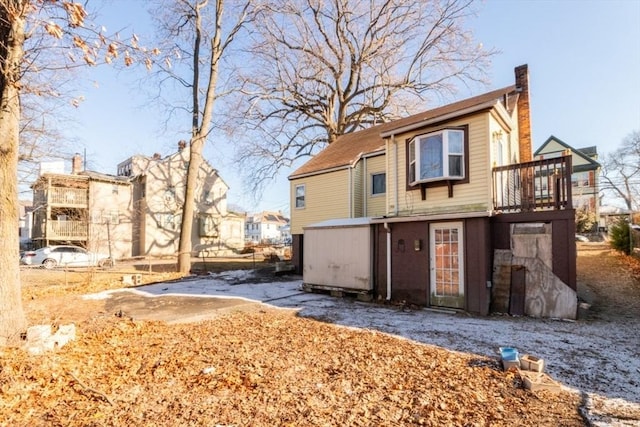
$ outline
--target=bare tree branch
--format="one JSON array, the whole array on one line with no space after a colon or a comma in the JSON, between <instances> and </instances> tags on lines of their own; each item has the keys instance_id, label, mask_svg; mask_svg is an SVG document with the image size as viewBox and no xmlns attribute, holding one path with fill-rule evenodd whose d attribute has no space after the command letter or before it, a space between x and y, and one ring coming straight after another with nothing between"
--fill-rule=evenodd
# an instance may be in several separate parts
<instances>
[{"instance_id":1,"label":"bare tree branch","mask_svg":"<svg viewBox=\"0 0 640 427\"><path fill-rule=\"evenodd\" d=\"M273 176L280 168L303 156L312 154L344 134L424 109L432 97L453 94L458 84L486 83L485 70L496 51L488 50L474 43L472 34L465 28L465 20L473 15L473 0L374 0L367 2L348 0L273 0L261 13L248 53L254 61L237 76L241 81L245 98L238 101L236 122L250 125L251 131L240 146L238 156L245 165L259 165L257 174L252 167L250 173L256 188L266 178Z\"/></svg>"}]
</instances>

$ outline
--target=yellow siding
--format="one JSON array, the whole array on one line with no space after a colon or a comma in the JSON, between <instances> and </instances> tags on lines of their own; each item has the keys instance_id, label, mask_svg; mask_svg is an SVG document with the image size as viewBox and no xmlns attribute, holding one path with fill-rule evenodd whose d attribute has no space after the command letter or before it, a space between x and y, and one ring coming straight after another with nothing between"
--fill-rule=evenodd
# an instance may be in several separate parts
<instances>
[{"instance_id":1,"label":"yellow siding","mask_svg":"<svg viewBox=\"0 0 640 427\"><path fill-rule=\"evenodd\" d=\"M318 175L290 180L291 228L291 234L302 234L305 226L330 219L343 218L349 218L349 169L345 169ZM305 184L305 208L295 208L295 186Z\"/></svg>"},{"instance_id":2,"label":"yellow siding","mask_svg":"<svg viewBox=\"0 0 640 427\"><path fill-rule=\"evenodd\" d=\"M364 175L365 164L363 159L357 163L352 172L352 185L353 191L352 196L353 208L352 217L360 217L364 216L364 199L366 190L366 186L362 184L365 178Z\"/></svg>"},{"instance_id":3,"label":"yellow siding","mask_svg":"<svg viewBox=\"0 0 640 427\"><path fill-rule=\"evenodd\" d=\"M419 189L406 191L406 154L405 141L411 137L439 130L445 126L426 128L396 136L395 140L397 144L397 174L398 180L397 187L394 181L396 174L393 169L394 159L390 163L391 168L388 172L389 213L394 213L396 199L398 203L397 214L402 215L454 213L484 210L489 210L491 205L490 144L490 137L489 112L476 115L447 123L446 127L469 125L469 168L466 172L470 179L469 183L453 185L453 198L448 198L448 190L446 186L426 189L426 200L421 200L421 193ZM392 153L395 148L391 142L388 146L388 152ZM396 187L398 191L397 200L394 194Z\"/></svg>"},{"instance_id":4,"label":"yellow siding","mask_svg":"<svg viewBox=\"0 0 640 427\"><path fill-rule=\"evenodd\" d=\"M366 181L365 189L366 195L366 216L381 216L386 214L387 196L389 193L389 174L386 175L387 193L380 195L372 196L372 190L371 186L372 180L372 175L376 173L381 173L385 172L386 164L386 155L380 155L378 156L365 159L366 163L366 175L364 178Z\"/></svg>"}]
</instances>

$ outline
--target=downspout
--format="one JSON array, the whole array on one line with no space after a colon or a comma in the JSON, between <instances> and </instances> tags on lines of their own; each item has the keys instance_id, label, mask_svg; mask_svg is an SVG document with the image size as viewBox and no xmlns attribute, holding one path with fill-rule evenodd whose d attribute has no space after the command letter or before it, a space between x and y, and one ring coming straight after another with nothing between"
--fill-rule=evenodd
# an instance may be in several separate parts
<instances>
[{"instance_id":1,"label":"downspout","mask_svg":"<svg viewBox=\"0 0 640 427\"><path fill-rule=\"evenodd\" d=\"M388 222L384 222L384 228L386 231L386 273L387 277L386 284L386 299L387 301L391 300L391 240L391 229Z\"/></svg>"},{"instance_id":2,"label":"downspout","mask_svg":"<svg viewBox=\"0 0 640 427\"><path fill-rule=\"evenodd\" d=\"M399 197L398 193L399 187L398 179L399 181L398 162L398 145L394 135L391 136L394 147L394 172L395 176L394 181L394 208L393 215L396 216L398 215L398 209Z\"/></svg>"},{"instance_id":3,"label":"downspout","mask_svg":"<svg viewBox=\"0 0 640 427\"><path fill-rule=\"evenodd\" d=\"M367 217L368 215L367 207L368 205L367 201L368 197L367 176L367 157L363 158L363 183L362 181L363 187L363 216Z\"/></svg>"}]
</instances>

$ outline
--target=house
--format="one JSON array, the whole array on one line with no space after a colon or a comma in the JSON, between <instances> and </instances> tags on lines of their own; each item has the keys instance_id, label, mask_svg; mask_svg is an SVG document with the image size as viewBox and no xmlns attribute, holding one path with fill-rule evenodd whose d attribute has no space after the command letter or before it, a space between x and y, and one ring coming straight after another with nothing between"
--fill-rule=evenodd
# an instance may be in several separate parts
<instances>
[{"instance_id":1,"label":"house","mask_svg":"<svg viewBox=\"0 0 640 427\"><path fill-rule=\"evenodd\" d=\"M515 69L515 85L500 89L411 116L342 136L290 175L293 262L307 289L315 288L367 294L374 298L486 314L492 311L550 317L575 318L577 307L575 269L575 227L571 193L571 155L533 161L530 126L528 68L524 65Z\"/></svg>"},{"instance_id":2,"label":"house","mask_svg":"<svg viewBox=\"0 0 640 427\"><path fill-rule=\"evenodd\" d=\"M179 244L182 208L189 160L189 149L184 141L178 144L178 151L163 158L158 154L151 156L133 156L118 164L117 169L118 176L126 178L131 183L133 196L131 213L134 226L132 232L132 256L172 256L177 253ZM191 236L193 253L199 256L221 255L231 253L244 247L244 216L227 211L227 192L229 187L208 162L203 161L199 171L196 192L195 218Z\"/></svg>"},{"instance_id":3,"label":"house","mask_svg":"<svg viewBox=\"0 0 640 427\"><path fill-rule=\"evenodd\" d=\"M265 243L282 243L287 236L283 236L283 228L289 225L289 219L283 216L281 212L264 211L259 213L247 215L245 222L245 238L248 243L256 244Z\"/></svg>"},{"instance_id":4,"label":"house","mask_svg":"<svg viewBox=\"0 0 640 427\"><path fill-rule=\"evenodd\" d=\"M73 157L71 174L43 172L33 185L32 244L36 248L52 244L75 244L94 251L108 253L114 258L175 256L178 250L182 207L189 153L186 144L180 144L177 152L163 158L159 155L148 156L133 156L118 165L118 176L83 170L80 154ZM228 254L244 247L244 216L227 211L227 185L218 174L206 161L202 163L197 184L195 218L192 233L192 248L195 256Z\"/></svg>"},{"instance_id":5,"label":"house","mask_svg":"<svg viewBox=\"0 0 640 427\"><path fill-rule=\"evenodd\" d=\"M33 192L32 226L31 237L32 245L36 248L54 244L72 244L84 247L92 251L110 254L114 258L131 257L132 214L132 184L125 178L82 170L82 157L77 153L73 158L71 174L43 172L32 186Z\"/></svg>"},{"instance_id":6,"label":"house","mask_svg":"<svg viewBox=\"0 0 640 427\"><path fill-rule=\"evenodd\" d=\"M598 161L597 147L593 146L575 149L558 138L552 135L534 152L534 158L539 159L558 157L569 154L572 156L572 173L571 177L572 187L572 201L573 207L577 210L583 210L593 214L595 220L597 221L599 217L599 176L601 167Z\"/></svg>"}]
</instances>

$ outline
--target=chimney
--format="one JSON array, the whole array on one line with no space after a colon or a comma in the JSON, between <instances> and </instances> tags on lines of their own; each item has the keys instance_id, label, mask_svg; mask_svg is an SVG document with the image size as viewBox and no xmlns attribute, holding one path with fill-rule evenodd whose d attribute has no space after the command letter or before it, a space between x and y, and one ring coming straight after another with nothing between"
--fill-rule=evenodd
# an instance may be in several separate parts
<instances>
[{"instance_id":1,"label":"chimney","mask_svg":"<svg viewBox=\"0 0 640 427\"><path fill-rule=\"evenodd\" d=\"M77 153L73 156L72 161L72 167L71 174L75 175L82 171L83 167L83 163L82 156L78 153Z\"/></svg>"},{"instance_id":2,"label":"chimney","mask_svg":"<svg viewBox=\"0 0 640 427\"><path fill-rule=\"evenodd\" d=\"M517 103L518 115L518 126L519 146L520 162L532 161L532 145L531 130L530 113L529 90L529 84L528 66L525 64L515 68L515 78L516 90L519 94Z\"/></svg>"}]
</instances>

